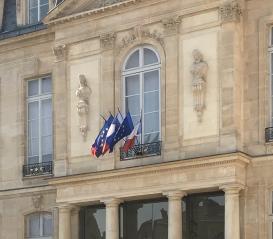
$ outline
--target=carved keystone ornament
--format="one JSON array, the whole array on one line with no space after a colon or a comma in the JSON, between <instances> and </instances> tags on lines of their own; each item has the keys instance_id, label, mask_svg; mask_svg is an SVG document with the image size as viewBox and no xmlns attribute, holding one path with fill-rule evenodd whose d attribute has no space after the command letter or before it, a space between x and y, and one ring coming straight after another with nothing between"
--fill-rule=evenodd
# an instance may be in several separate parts
<instances>
[{"instance_id":1,"label":"carved keystone ornament","mask_svg":"<svg viewBox=\"0 0 273 239\"><path fill-rule=\"evenodd\" d=\"M219 11L221 18L222 22L240 21L240 16L242 15L242 11L240 6L238 2L236 1L228 1L224 3L222 4L224 5L220 6Z\"/></svg>"}]
</instances>

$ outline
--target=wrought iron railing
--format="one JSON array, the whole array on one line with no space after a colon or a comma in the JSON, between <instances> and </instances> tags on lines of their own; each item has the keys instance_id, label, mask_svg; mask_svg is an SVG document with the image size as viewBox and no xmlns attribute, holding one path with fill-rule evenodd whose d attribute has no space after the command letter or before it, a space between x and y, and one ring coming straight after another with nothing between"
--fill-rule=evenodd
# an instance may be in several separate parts
<instances>
[{"instance_id":1,"label":"wrought iron railing","mask_svg":"<svg viewBox=\"0 0 273 239\"><path fill-rule=\"evenodd\" d=\"M269 127L265 129L265 141L268 142L273 142L273 127Z\"/></svg>"},{"instance_id":2,"label":"wrought iron railing","mask_svg":"<svg viewBox=\"0 0 273 239\"><path fill-rule=\"evenodd\" d=\"M137 158L146 157L152 156L161 155L161 142L159 141L160 142L156 142L144 144L140 144L136 145L132 148L126 152L121 148L120 149L120 158L123 162L123 160L128 160Z\"/></svg>"},{"instance_id":3,"label":"wrought iron railing","mask_svg":"<svg viewBox=\"0 0 273 239\"><path fill-rule=\"evenodd\" d=\"M45 162L33 164L28 164L23 166L23 176L25 177L34 176L49 175L53 174L53 162L51 161L47 162Z\"/></svg>"}]
</instances>

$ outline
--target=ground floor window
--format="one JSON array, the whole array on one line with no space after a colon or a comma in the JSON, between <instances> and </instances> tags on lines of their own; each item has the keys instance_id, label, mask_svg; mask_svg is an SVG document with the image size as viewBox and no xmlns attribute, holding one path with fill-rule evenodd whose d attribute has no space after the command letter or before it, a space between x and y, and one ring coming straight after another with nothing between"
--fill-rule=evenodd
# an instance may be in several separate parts
<instances>
[{"instance_id":1,"label":"ground floor window","mask_svg":"<svg viewBox=\"0 0 273 239\"><path fill-rule=\"evenodd\" d=\"M80 239L105 239L106 237L106 211L104 206L94 206L82 207L80 211Z\"/></svg>"},{"instance_id":2,"label":"ground floor window","mask_svg":"<svg viewBox=\"0 0 273 239\"><path fill-rule=\"evenodd\" d=\"M168 201L164 199L160 200L154 201L133 202L125 203L120 207L120 239L168 239Z\"/></svg>"},{"instance_id":3,"label":"ground floor window","mask_svg":"<svg viewBox=\"0 0 273 239\"><path fill-rule=\"evenodd\" d=\"M183 238L190 239L224 239L224 224L225 202L224 193L208 193L204 194L196 194L190 195L184 198L182 204L183 202Z\"/></svg>"}]
</instances>

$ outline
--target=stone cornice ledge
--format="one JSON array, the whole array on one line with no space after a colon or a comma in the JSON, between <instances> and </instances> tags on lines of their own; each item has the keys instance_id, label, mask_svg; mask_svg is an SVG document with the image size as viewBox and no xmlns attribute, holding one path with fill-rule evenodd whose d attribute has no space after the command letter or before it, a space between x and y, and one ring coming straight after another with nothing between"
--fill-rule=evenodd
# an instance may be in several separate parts
<instances>
[{"instance_id":1,"label":"stone cornice ledge","mask_svg":"<svg viewBox=\"0 0 273 239\"><path fill-rule=\"evenodd\" d=\"M204 157L195 159L187 160L182 160L165 163L160 164L156 164L145 166L129 168L117 169L109 171L94 172L92 173L74 175L56 178L48 179L49 185L64 185L74 183L81 183L85 181L95 181L106 180L124 177L133 177L137 175L146 174L155 174L160 172L180 170L194 168L200 168L217 166L235 165L235 164L241 167L245 167L249 164L250 160L248 156L242 153L234 153L230 154L218 155L208 157Z\"/></svg>"},{"instance_id":2,"label":"stone cornice ledge","mask_svg":"<svg viewBox=\"0 0 273 239\"><path fill-rule=\"evenodd\" d=\"M100 13L111 10L117 8L135 4L145 0L122 0L122 1L108 5L98 8L83 12L82 12L75 14L69 16L63 17L58 18L58 16L53 17L53 19L50 19L50 15L44 19L43 23L50 25L55 25L61 23L68 22L68 21L77 19L81 18L95 14Z\"/></svg>"}]
</instances>

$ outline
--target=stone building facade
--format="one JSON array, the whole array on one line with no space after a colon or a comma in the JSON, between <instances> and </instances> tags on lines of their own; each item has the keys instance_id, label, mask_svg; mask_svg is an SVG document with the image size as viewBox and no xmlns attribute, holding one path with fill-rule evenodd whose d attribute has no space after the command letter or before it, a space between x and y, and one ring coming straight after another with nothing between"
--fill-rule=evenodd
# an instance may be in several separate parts
<instances>
[{"instance_id":1,"label":"stone building facade","mask_svg":"<svg viewBox=\"0 0 273 239\"><path fill-rule=\"evenodd\" d=\"M65 0L61 1L45 0L6 0L0 2L0 225L0 239L42 238L47 239L91 239L96 238L119 239L182 239L273 239L273 234L273 176L272 84L273 78L273 0ZM130 110L135 119L143 115L143 143L129 155L119 150L120 144L116 146L114 152L98 159L90 156L89 148L103 124L102 116L106 117L109 111L116 114L118 108L123 112Z\"/></svg>"}]
</instances>

